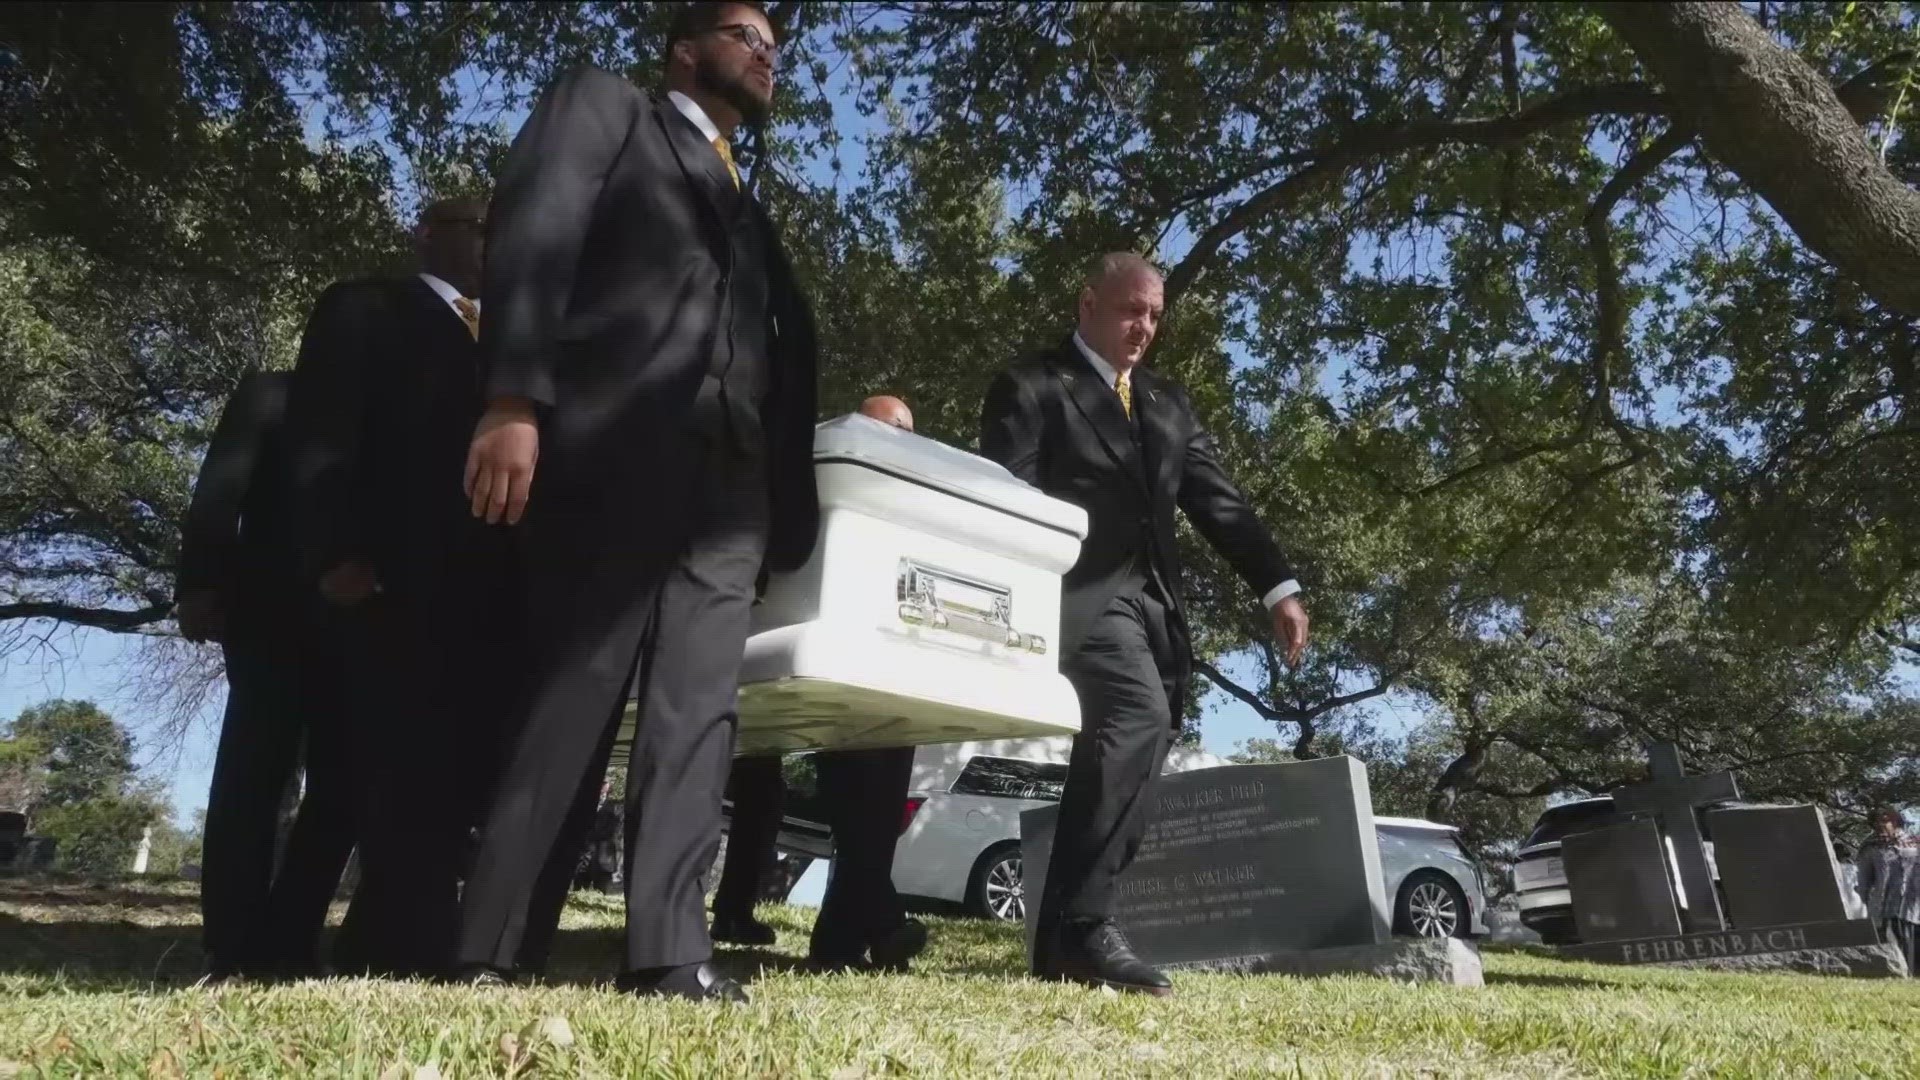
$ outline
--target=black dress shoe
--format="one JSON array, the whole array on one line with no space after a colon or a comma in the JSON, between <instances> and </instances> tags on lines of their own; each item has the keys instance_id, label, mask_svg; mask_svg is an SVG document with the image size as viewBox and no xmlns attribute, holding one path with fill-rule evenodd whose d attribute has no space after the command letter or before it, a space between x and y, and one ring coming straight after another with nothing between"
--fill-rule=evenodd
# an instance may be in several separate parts
<instances>
[{"instance_id":1,"label":"black dress shoe","mask_svg":"<svg viewBox=\"0 0 1920 1080\"><path fill-rule=\"evenodd\" d=\"M457 967L445 977L445 981L451 984L479 988L502 987L512 986L517 981L513 973L484 964L464 964Z\"/></svg>"},{"instance_id":2,"label":"black dress shoe","mask_svg":"<svg viewBox=\"0 0 1920 1080\"><path fill-rule=\"evenodd\" d=\"M870 944L870 955L875 969L891 972L906 972L911 960L925 950L928 938L927 928L923 922L907 917L900 924L875 936Z\"/></svg>"},{"instance_id":3,"label":"black dress shoe","mask_svg":"<svg viewBox=\"0 0 1920 1080\"><path fill-rule=\"evenodd\" d=\"M923 951L927 942L926 924L908 917L900 923L869 938L864 948L854 952L817 945L809 951L808 964L813 970L824 973L874 972L903 973L908 970L909 962Z\"/></svg>"},{"instance_id":4,"label":"black dress shoe","mask_svg":"<svg viewBox=\"0 0 1920 1080\"><path fill-rule=\"evenodd\" d=\"M1172 982L1164 973L1141 960L1135 955L1118 925L1110 920L1076 921L1061 924L1044 967L1037 965L1035 974L1044 979L1077 982L1085 985L1110 987L1116 990L1167 996L1172 993Z\"/></svg>"},{"instance_id":5,"label":"black dress shoe","mask_svg":"<svg viewBox=\"0 0 1920 1080\"><path fill-rule=\"evenodd\" d=\"M623 991L644 996L665 996L707 1001L721 1001L744 1004L750 999L741 985L716 971L709 961L661 969L650 969L626 972L616 978L616 986Z\"/></svg>"},{"instance_id":6,"label":"black dress shoe","mask_svg":"<svg viewBox=\"0 0 1920 1080\"><path fill-rule=\"evenodd\" d=\"M709 933L714 941L751 946L770 946L776 943L776 934L772 927L757 920L750 914L725 914L715 913Z\"/></svg>"},{"instance_id":7,"label":"black dress shoe","mask_svg":"<svg viewBox=\"0 0 1920 1080\"><path fill-rule=\"evenodd\" d=\"M203 967L199 981L210 986L215 985L253 981L255 977L253 973L241 965L210 961Z\"/></svg>"}]
</instances>

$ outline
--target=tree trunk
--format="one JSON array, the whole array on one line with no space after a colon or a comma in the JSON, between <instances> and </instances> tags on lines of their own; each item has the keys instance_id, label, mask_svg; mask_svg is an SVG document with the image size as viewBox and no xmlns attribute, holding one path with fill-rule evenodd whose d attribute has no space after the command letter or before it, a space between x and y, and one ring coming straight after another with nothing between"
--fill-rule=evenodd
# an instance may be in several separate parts
<instances>
[{"instance_id":1,"label":"tree trunk","mask_svg":"<svg viewBox=\"0 0 1920 1080\"><path fill-rule=\"evenodd\" d=\"M1860 127L1826 79L1798 56L1777 44L1737 3L1606 2L1592 5L1670 96L1677 117L1697 132L1709 152L1750 186L1787 223L1808 248L1831 262L1882 305L1908 315L1920 314L1920 195L1885 169Z\"/></svg>"}]
</instances>

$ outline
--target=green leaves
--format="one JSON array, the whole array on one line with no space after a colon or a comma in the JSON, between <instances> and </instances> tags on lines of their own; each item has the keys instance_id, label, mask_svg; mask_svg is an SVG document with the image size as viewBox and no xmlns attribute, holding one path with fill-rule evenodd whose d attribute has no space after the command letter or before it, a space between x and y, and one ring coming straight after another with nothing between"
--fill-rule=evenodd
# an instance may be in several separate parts
<instances>
[{"instance_id":1,"label":"green leaves","mask_svg":"<svg viewBox=\"0 0 1920 1080\"><path fill-rule=\"evenodd\" d=\"M905 396L925 434L971 446L985 381L1019 353L1067 334L1082 268L1106 249L1144 250L1169 267L1173 306L1151 362L1186 385L1234 474L1300 566L1317 641L1301 673L1266 665L1265 621L1243 582L1187 538L1196 637L1203 654L1259 676L1245 691L1285 728L1343 746L1369 719L1357 695L1391 688L1434 720L1411 744L1355 741L1435 778L1454 760L1481 762L1457 796L1607 782L1624 759L1546 730L1595 731L1544 695L1575 677L1571 660L1533 667L1538 628L1629 603L1655 581L1711 655L1818 642L1818 665L1885 664L1892 646L1873 633L1920 612L1911 409L1914 326L1877 308L1785 234L1739 181L1688 148L1620 181L1628 159L1668 131L1667 107L1624 47L1583 5L1533 4L787 4L778 125L747 153L813 298L823 330L822 410L844 413L872 392ZM246 368L287 364L307 305L334 278L404 265L406 215L431 194L482 187L530 97L561 67L586 60L654 81L666 16L661 4L569 4L12 6L0 20L0 616L47 612L125 629L163 618L178 514L214 409ZM1912 46L1899 5L1769 5L1774 33L1839 80L1886 65ZM1616 682L1664 685L1666 658L1614 641ZM1532 718L1513 741L1489 735L1494 698ZM1888 162L1910 170L1915 139L1893 139ZM1877 123L1910 136L1913 111ZM1718 663L1700 677L1731 680L1739 665Z\"/></svg>"}]
</instances>

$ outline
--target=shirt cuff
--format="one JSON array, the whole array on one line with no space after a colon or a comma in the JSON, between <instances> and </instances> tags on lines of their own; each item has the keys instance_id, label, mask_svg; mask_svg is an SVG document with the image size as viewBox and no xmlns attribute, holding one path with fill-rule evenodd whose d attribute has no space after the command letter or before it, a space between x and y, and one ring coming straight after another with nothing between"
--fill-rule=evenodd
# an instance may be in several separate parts
<instances>
[{"instance_id":1,"label":"shirt cuff","mask_svg":"<svg viewBox=\"0 0 1920 1080\"><path fill-rule=\"evenodd\" d=\"M1301 591L1300 587L1296 579L1288 579L1268 592L1262 599L1263 606L1270 610L1283 599Z\"/></svg>"}]
</instances>

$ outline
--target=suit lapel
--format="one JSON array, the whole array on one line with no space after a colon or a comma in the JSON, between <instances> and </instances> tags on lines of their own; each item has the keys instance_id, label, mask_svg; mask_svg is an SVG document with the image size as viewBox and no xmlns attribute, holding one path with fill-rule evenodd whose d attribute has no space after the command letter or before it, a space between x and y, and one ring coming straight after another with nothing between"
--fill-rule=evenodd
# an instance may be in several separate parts
<instances>
[{"instance_id":1,"label":"suit lapel","mask_svg":"<svg viewBox=\"0 0 1920 1080\"><path fill-rule=\"evenodd\" d=\"M1053 357L1053 370L1076 409L1092 429L1107 454L1138 483L1146 483L1140 457L1132 436L1131 425L1117 396L1069 340Z\"/></svg>"},{"instance_id":2,"label":"suit lapel","mask_svg":"<svg viewBox=\"0 0 1920 1080\"><path fill-rule=\"evenodd\" d=\"M465 321L453 307L422 279L415 275L412 280L415 305L434 333L444 336L450 330L457 333L462 343L471 344L473 339Z\"/></svg>"},{"instance_id":3,"label":"suit lapel","mask_svg":"<svg viewBox=\"0 0 1920 1080\"><path fill-rule=\"evenodd\" d=\"M711 214L713 223L723 237L743 195L734 190L733 182L716 150L672 103L661 98L654 98L655 121L661 125L671 149L689 184L697 190Z\"/></svg>"},{"instance_id":4,"label":"suit lapel","mask_svg":"<svg viewBox=\"0 0 1920 1080\"><path fill-rule=\"evenodd\" d=\"M1140 423L1148 473L1152 481L1151 490L1157 496L1162 492L1175 490L1174 478L1184 461L1184 451L1178 444L1178 411L1172 396L1165 392L1156 375L1143 368L1136 368L1132 376L1134 387L1134 409Z\"/></svg>"}]
</instances>

